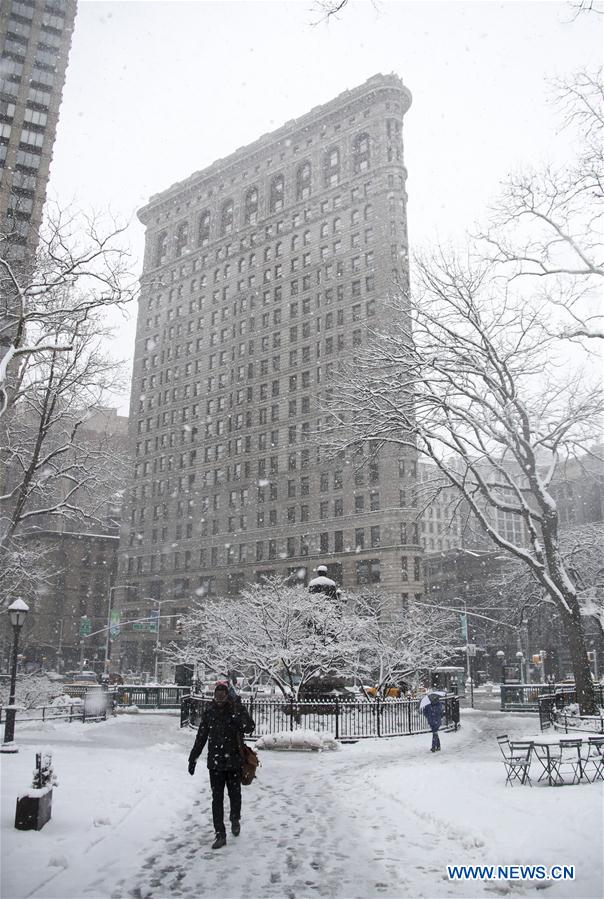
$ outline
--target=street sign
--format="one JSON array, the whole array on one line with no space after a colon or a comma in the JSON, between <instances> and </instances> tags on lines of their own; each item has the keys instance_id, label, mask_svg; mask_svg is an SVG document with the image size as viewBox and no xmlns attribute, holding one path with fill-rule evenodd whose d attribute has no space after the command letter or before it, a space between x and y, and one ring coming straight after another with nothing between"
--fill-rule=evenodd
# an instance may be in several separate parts
<instances>
[{"instance_id":1,"label":"street sign","mask_svg":"<svg viewBox=\"0 0 604 899\"><path fill-rule=\"evenodd\" d=\"M120 614L119 610L112 610L110 616L110 638L115 639L119 635L120 631Z\"/></svg>"},{"instance_id":2,"label":"street sign","mask_svg":"<svg viewBox=\"0 0 604 899\"><path fill-rule=\"evenodd\" d=\"M477 645L468 643L467 646L467 651L469 656L471 657L475 657L477 652Z\"/></svg>"},{"instance_id":3,"label":"street sign","mask_svg":"<svg viewBox=\"0 0 604 899\"><path fill-rule=\"evenodd\" d=\"M467 622L467 615L464 613L460 613L460 630L462 639L467 642L468 637Z\"/></svg>"},{"instance_id":4,"label":"street sign","mask_svg":"<svg viewBox=\"0 0 604 899\"><path fill-rule=\"evenodd\" d=\"M149 614L148 632L157 633L159 629L159 620L160 614L159 610L152 610Z\"/></svg>"},{"instance_id":5,"label":"street sign","mask_svg":"<svg viewBox=\"0 0 604 899\"><path fill-rule=\"evenodd\" d=\"M145 621L137 621L132 623L133 631L139 632L148 630L148 623Z\"/></svg>"},{"instance_id":6,"label":"street sign","mask_svg":"<svg viewBox=\"0 0 604 899\"><path fill-rule=\"evenodd\" d=\"M81 616L80 622L79 635L82 637L91 635L91 619L86 616Z\"/></svg>"}]
</instances>

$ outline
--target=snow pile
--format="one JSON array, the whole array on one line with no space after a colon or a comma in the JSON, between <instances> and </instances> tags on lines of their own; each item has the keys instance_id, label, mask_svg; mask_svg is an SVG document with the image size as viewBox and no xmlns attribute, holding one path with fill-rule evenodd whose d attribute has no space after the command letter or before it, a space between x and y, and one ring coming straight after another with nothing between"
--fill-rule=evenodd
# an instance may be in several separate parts
<instances>
[{"instance_id":1,"label":"snow pile","mask_svg":"<svg viewBox=\"0 0 604 899\"><path fill-rule=\"evenodd\" d=\"M257 749L268 749L302 751L312 751L335 750L340 748L338 743L331 734L307 730L297 730L293 731L283 731L261 737L255 743Z\"/></svg>"},{"instance_id":2,"label":"snow pile","mask_svg":"<svg viewBox=\"0 0 604 899\"><path fill-rule=\"evenodd\" d=\"M51 706L58 709L67 708L71 706L75 706L82 705L83 701L81 697L71 697L65 694L62 694L51 701Z\"/></svg>"},{"instance_id":3,"label":"snow pile","mask_svg":"<svg viewBox=\"0 0 604 899\"><path fill-rule=\"evenodd\" d=\"M123 714L137 714L141 711L138 706L134 705L123 706L117 705L115 709L116 714L120 715Z\"/></svg>"}]
</instances>

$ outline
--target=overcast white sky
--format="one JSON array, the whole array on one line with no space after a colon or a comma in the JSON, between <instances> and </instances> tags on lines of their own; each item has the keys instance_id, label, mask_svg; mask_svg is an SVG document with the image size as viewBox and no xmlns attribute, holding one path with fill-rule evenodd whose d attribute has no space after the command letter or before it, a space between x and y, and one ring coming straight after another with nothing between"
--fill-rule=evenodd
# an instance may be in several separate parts
<instances>
[{"instance_id":1,"label":"overcast white sky","mask_svg":"<svg viewBox=\"0 0 604 899\"><path fill-rule=\"evenodd\" d=\"M370 77L377 72L399 74L414 96L404 127L405 159L408 172L410 242L414 247L458 234L480 218L508 172L521 165L537 165L556 153L559 160L570 147L555 145L559 123L547 79L602 65L602 18L597 15L575 15L567 2L394 2L351 1L337 20L314 25L319 15L311 0L220 2L145 1L79 2L48 194L62 204L112 211L133 222L128 235L140 273L144 232L134 213L150 196ZM132 355L135 313L128 328L122 327L114 350L122 359ZM125 397L120 411L128 411Z\"/></svg>"}]
</instances>

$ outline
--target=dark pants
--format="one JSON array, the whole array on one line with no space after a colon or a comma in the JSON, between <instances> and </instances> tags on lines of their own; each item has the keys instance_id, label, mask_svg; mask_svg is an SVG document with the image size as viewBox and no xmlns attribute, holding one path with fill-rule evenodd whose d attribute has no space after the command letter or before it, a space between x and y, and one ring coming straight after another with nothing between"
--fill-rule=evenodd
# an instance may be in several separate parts
<instances>
[{"instance_id":1,"label":"dark pants","mask_svg":"<svg viewBox=\"0 0 604 899\"><path fill-rule=\"evenodd\" d=\"M239 769L229 769L225 770L209 769L210 782L212 793L212 813L215 832L225 834L224 815L224 789L226 784L230 802L230 822L239 820L241 813L241 773Z\"/></svg>"},{"instance_id":2,"label":"dark pants","mask_svg":"<svg viewBox=\"0 0 604 899\"><path fill-rule=\"evenodd\" d=\"M439 750L440 748L440 741L437 730L433 730L432 733L432 750Z\"/></svg>"}]
</instances>

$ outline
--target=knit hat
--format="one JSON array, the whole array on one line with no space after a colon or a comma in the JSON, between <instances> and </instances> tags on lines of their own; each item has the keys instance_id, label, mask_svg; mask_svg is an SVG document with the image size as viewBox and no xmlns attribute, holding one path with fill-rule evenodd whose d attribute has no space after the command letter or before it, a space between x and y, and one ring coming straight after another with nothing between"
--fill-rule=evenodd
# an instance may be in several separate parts
<instances>
[{"instance_id":1,"label":"knit hat","mask_svg":"<svg viewBox=\"0 0 604 899\"><path fill-rule=\"evenodd\" d=\"M221 691L223 691L228 693L229 689L227 682L223 681L217 681L214 690L214 692Z\"/></svg>"}]
</instances>

